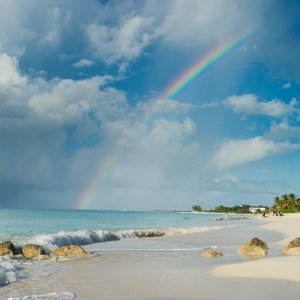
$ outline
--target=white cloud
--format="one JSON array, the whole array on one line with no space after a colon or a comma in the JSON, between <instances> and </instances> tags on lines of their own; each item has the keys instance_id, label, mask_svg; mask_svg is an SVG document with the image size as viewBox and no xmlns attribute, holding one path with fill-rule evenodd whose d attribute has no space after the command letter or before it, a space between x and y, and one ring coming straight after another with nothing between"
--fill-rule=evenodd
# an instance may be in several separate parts
<instances>
[{"instance_id":1,"label":"white cloud","mask_svg":"<svg viewBox=\"0 0 300 300\"><path fill-rule=\"evenodd\" d=\"M123 17L120 23L114 26L105 25L92 23L86 27L86 32L91 46L92 52L97 58L105 60L109 64L122 60L130 61L140 56L143 50L150 42L154 35L152 24L154 19L150 18L147 18L136 15L132 16Z\"/></svg>"},{"instance_id":2,"label":"white cloud","mask_svg":"<svg viewBox=\"0 0 300 300\"><path fill-rule=\"evenodd\" d=\"M129 69L130 65L128 62L122 62L124 63L120 63L118 66L118 73L119 77L121 77L125 76Z\"/></svg>"},{"instance_id":3,"label":"white cloud","mask_svg":"<svg viewBox=\"0 0 300 300\"><path fill-rule=\"evenodd\" d=\"M274 117L282 117L293 114L295 112L297 112L297 108L298 102L296 99L292 99L289 104L287 104L277 99L272 100L267 102L259 102L257 96L253 94L245 94L240 96L232 96L227 99L225 103L232 107L235 113L240 113L252 115L264 115Z\"/></svg>"},{"instance_id":4,"label":"white cloud","mask_svg":"<svg viewBox=\"0 0 300 300\"><path fill-rule=\"evenodd\" d=\"M26 77L21 75L19 71L19 68L17 59L8 55L4 53L0 53L0 88L1 90L5 89L9 89L19 87L24 87L27 83L27 79Z\"/></svg>"},{"instance_id":5,"label":"white cloud","mask_svg":"<svg viewBox=\"0 0 300 300\"><path fill-rule=\"evenodd\" d=\"M9 119L0 117L0 136L1 140L0 159L1 168L0 173L0 183L34 189L46 188L51 189L66 189L83 188L88 182L89 178L86 174L93 176L101 164L105 164L108 158L113 156L114 164L111 168L111 172L107 173L100 186L123 187L134 189L162 189L182 186L196 186L195 179L195 173L199 173L197 158L199 157L199 145L192 140L197 128L196 124L189 118L179 121L173 121L162 118L148 120L145 116L144 111L137 107L130 107L123 92L110 87L111 77L95 77L83 80L55 79L48 81L37 77L31 78L25 75L21 76L17 67L18 63L17 59L4 56L5 60L11 63L13 80L4 82L11 86L19 81L23 84L18 87L21 93L13 94L13 89L9 89L6 95L6 104L15 102L15 109L11 111L12 115ZM91 148L84 142L90 138L96 139L95 143ZM18 118L17 109L23 114L23 118ZM5 86L0 86L0 95L3 90ZM66 155L67 148L72 154ZM31 169L30 175L26 174ZM181 175L185 174L182 180Z\"/></svg>"},{"instance_id":6,"label":"white cloud","mask_svg":"<svg viewBox=\"0 0 300 300\"><path fill-rule=\"evenodd\" d=\"M80 60L74 63L73 62L73 67L78 68L90 67L96 64L92 61L88 59L80 59Z\"/></svg>"},{"instance_id":7,"label":"white cloud","mask_svg":"<svg viewBox=\"0 0 300 300\"><path fill-rule=\"evenodd\" d=\"M283 90L284 89L288 89L291 88L291 82L288 82L282 85Z\"/></svg>"},{"instance_id":8,"label":"white cloud","mask_svg":"<svg viewBox=\"0 0 300 300\"><path fill-rule=\"evenodd\" d=\"M286 193L291 192L292 188L284 182L276 180L265 180L261 181L253 180L244 180L235 178L228 178L228 176L224 176L223 178L217 178L211 181L207 181L206 188L209 190L225 192L244 193L251 193L262 194L260 193L269 194L273 194L280 195Z\"/></svg>"},{"instance_id":9,"label":"white cloud","mask_svg":"<svg viewBox=\"0 0 300 300\"><path fill-rule=\"evenodd\" d=\"M60 123L76 121L80 120L83 114L98 108L101 103L101 100L104 93L99 90L99 87L104 86L112 78L108 76L104 77L97 76L86 80L70 80L72 79L55 80L49 85L48 89L35 94L29 99L28 105L35 113L53 121ZM113 103L114 98L113 89L109 89L104 94L111 94ZM105 112L103 106L101 114L103 116ZM122 92L119 96L123 99ZM116 105L115 110L119 109Z\"/></svg>"},{"instance_id":10,"label":"white cloud","mask_svg":"<svg viewBox=\"0 0 300 300\"><path fill-rule=\"evenodd\" d=\"M26 76L20 73L19 68L18 60L14 57L12 57L4 53L0 53L0 116L9 118L13 117L22 117L27 108L26 105L26 98L28 94L32 93L32 86L30 85Z\"/></svg>"},{"instance_id":11,"label":"white cloud","mask_svg":"<svg viewBox=\"0 0 300 300\"><path fill-rule=\"evenodd\" d=\"M186 113L190 110L196 108L197 106L187 103L178 102L178 101L165 98L155 98L157 99L152 99L149 101L138 102L138 108L146 114L148 115L151 114L175 113Z\"/></svg>"},{"instance_id":12,"label":"white cloud","mask_svg":"<svg viewBox=\"0 0 300 300\"><path fill-rule=\"evenodd\" d=\"M256 137L246 140L225 140L219 147L214 155L212 162L218 169L228 169L232 168L265 158L269 156L276 155L291 151L295 151L300 149L300 144L291 144L288 142L283 142L277 143L271 140L266 139L262 137Z\"/></svg>"},{"instance_id":13,"label":"white cloud","mask_svg":"<svg viewBox=\"0 0 300 300\"><path fill-rule=\"evenodd\" d=\"M269 131L267 134L268 137L275 139L285 139L296 138L300 138L300 126L294 126L290 125L287 121L284 121L280 123L276 123L274 122L272 123Z\"/></svg>"},{"instance_id":14,"label":"white cloud","mask_svg":"<svg viewBox=\"0 0 300 300\"><path fill-rule=\"evenodd\" d=\"M190 0L187 5L186 1L182 0L173 0L168 2L167 7L161 5L161 1L157 1L157 10L161 10L165 11L165 16L159 28L159 32L168 43L185 48L202 45L209 43L217 43L235 35L241 34L247 30L256 28L262 22L263 18L262 12L265 7L268 7L270 1L262 1L265 3L260 3L248 1L229 0L229 1L216 0L212 1L200 0Z\"/></svg>"}]
</instances>

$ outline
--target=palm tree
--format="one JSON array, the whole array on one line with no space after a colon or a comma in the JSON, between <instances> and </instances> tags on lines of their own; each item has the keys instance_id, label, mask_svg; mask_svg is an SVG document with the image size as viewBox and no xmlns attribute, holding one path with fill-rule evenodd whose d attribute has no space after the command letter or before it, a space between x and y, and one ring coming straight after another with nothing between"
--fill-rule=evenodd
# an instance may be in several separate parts
<instances>
[{"instance_id":1,"label":"palm tree","mask_svg":"<svg viewBox=\"0 0 300 300\"><path fill-rule=\"evenodd\" d=\"M281 207L281 199L279 197L275 197L274 200L274 206L272 207L276 208Z\"/></svg>"},{"instance_id":2,"label":"palm tree","mask_svg":"<svg viewBox=\"0 0 300 300\"><path fill-rule=\"evenodd\" d=\"M291 193L288 195L288 204L289 208L294 210L296 206L296 204L297 198L295 194Z\"/></svg>"},{"instance_id":3,"label":"palm tree","mask_svg":"<svg viewBox=\"0 0 300 300\"><path fill-rule=\"evenodd\" d=\"M289 207L289 196L286 194L285 194L281 196L281 209L288 209Z\"/></svg>"}]
</instances>

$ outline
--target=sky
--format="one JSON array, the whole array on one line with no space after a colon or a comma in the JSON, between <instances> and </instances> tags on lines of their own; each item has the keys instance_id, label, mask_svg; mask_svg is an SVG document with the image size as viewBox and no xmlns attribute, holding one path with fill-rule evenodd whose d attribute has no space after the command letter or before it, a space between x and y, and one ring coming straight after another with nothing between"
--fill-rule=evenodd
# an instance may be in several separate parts
<instances>
[{"instance_id":1,"label":"sky","mask_svg":"<svg viewBox=\"0 0 300 300\"><path fill-rule=\"evenodd\" d=\"M274 197L291 192L300 195L300 91L300 18L300 2L295 0L155 0L149 1L43 0L0 0L0 207L150 210L155 209L190 209L193 204L199 204L207 210L218 205L257 204L272 205ZM166 90L201 59L228 41L234 41L245 34L250 35L235 48L222 56L171 97L167 97Z\"/></svg>"}]
</instances>

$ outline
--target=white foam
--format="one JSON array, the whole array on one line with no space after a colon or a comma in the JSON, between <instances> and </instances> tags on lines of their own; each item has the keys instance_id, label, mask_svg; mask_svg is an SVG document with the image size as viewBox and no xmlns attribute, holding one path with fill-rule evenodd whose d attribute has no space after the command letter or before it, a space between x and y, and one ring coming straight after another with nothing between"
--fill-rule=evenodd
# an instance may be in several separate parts
<instances>
[{"instance_id":1,"label":"white foam","mask_svg":"<svg viewBox=\"0 0 300 300\"><path fill-rule=\"evenodd\" d=\"M7 261L5 261L0 263L0 286L2 285L6 285L11 283L17 281L17 279L16 266L11 263Z\"/></svg>"},{"instance_id":2,"label":"white foam","mask_svg":"<svg viewBox=\"0 0 300 300\"><path fill-rule=\"evenodd\" d=\"M218 230L226 228L234 227L234 225L227 225L225 226L205 226L199 227L181 228L169 228L169 229L165 231L165 235L172 236L181 234L185 234L198 233L210 231Z\"/></svg>"},{"instance_id":3,"label":"white foam","mask_svg":"<svg viewBox=\"0 0 300 300\"><path fill-rule=\"evenodd\" d=\"M71 300L75 299L76 295L74 293L70 292L54 292L52 293L40 295L36 295L17 297L11 297L6 300L49 300L53 299L58 300Z\"/></svg>"}]
</instances>

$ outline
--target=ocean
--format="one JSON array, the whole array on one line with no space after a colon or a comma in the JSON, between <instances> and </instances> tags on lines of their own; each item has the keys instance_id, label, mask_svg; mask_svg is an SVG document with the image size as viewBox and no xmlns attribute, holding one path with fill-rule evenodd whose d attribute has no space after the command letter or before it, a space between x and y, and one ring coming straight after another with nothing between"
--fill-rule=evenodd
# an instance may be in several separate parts
<instances>
[{"instance_id":1,"label":"ocean","mask_svg":"<svg viewBox=\"0 0 300 300\"><path fill-rule=\"evenodd\" d=\"M221 222L215 219L224 217L224 215L208 214L198 214L167 212L117 211L83 210L46 210L24 209L0 209L0 242L8 240L12 241L15 246L21 246L28 243L32 243L42 245L45 249L49 251L54 248L69 245L79 245L83 246L92 245L104 242L138 238L135 232L140 231L146 232L153 230L159 230L165 233L165 235L174 235L215 230L220 230L227 227L238 226L240 222L232 222L228 219ZM65 267L58 264L53 264L50 269L48 262L34 261L27 261L22 257L2 257L0 259L0 285L6 285L19 280L30 280L34 276L41 276L47 273L56 272Z\"/></svg>"},{"instance_id":2,"label":"ocean","mask_svg":"<svg viewBox=\"0 0 300 300\"><path fill-rule=\"evenodd\" d=\"M212 230L220 225L215 220L220 215L212 214L189 214L172 212L132 211L111 211L89 210L45 210L23 209L0 209L0 241L10 240L17 245L22 245L28 243L37 243L49 249L72 244L81 245L86 245L101 242L135 237L134 231L139 230L149 230L154 229L163 231L167 231L171 235L173 230L177 232L180 231L197 230Z\"/></svg>"}]
</instances>

